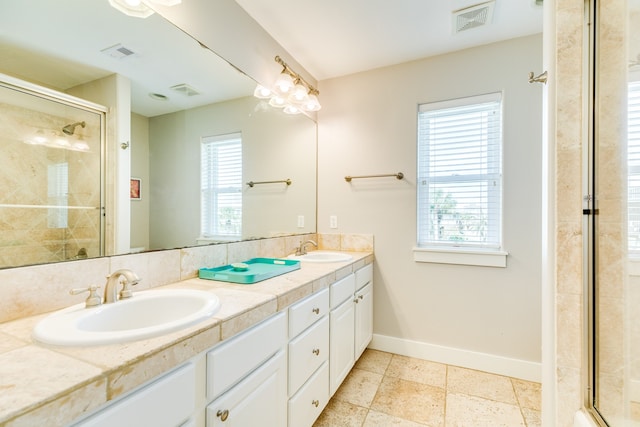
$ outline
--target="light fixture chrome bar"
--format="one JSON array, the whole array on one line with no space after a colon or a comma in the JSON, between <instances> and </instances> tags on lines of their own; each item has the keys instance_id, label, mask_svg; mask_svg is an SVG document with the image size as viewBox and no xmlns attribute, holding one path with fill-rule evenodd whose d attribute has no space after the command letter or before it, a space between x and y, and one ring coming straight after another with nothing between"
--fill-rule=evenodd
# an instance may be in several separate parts
<instances>
[{"instance_id":1,"label":"light fixture chrome bar","mask_svg":"<svg viewBox=\"0 0 640 427\"><path fill-rule=\"evenodd\" d=\"M254 187L254 185L263 184L283 183L286 183L287 186L291 185L292 181L289 179L285 179L287 180L266 181L257 182L251 181L250 181L246 183L249 187Z\"/></svg>"},{"instance_id":2,"label":"light fixture chrome bar","mask_svg":"<svg viewBox=\"0 0 640 427\"><path fill-rule=\"evenodd\" d=\"M345 176L345 181L347 182L351 182L353 178L354 179L367 178L390 177L394 177L399 180L401 180L404 178L404 174L401 172L399 172L395 174L386 174L374 175L352 176Z\"/></svg>"},{"instance_id":3,"label":"light fixture chrome bar","mask_svg":"<svg viewBox=\"0 0 640 427\"><path fill-rule=\"evenodd\" d=\"M283 67L283 71L290 75L294 80L294 81L298 80L305 85L308 89L309 93L316 95L320 93L314 86L309 83L301 76L292 69L280 56L276 55L274 60Z\"/></svg>"}]
</instances>

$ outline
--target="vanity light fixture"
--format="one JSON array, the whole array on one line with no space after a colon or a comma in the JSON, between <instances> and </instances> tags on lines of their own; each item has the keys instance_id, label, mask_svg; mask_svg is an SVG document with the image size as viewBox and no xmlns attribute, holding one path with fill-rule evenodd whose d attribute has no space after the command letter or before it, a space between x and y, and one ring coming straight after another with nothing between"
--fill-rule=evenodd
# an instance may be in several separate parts
<instances>
[{"instance_id":1,"label":"vanity light fixture","mask_svg":"<svg viewBox=\"0 0 640 427\"><path fill-rule=\"evenodd\" d=\"M91 151L89 145L85 142L83 138L79 136L72 136L64 135L60 132L56 130L44 129L37 129L33 132L27 132L28 136L22 141L28 145L43 146L49 148L66 149L66 150L87 152Z\"/></svg>"},{"instance_id":2,"label":"vanity light fixture","mask_svg":"<svg viewBox=\"0 0 640 427\"><path fill-rule=\"evenodd\" d=\"M282 108L284 113L289 114L298 114L304 112L318 111L321 107L317 97L319 91L302 77L294 71L277 55L274 60L284 68L274 83L272 88L266 87L258 84L254 92L254 96L260 99L269 99L269 105L278 108Z\"/></svg>"},{"instance_id":3,"label":"vanity light fixture","mask_svg":"<svg viewBox=\"0 0 640 427\"><path fill-rule=\"evenodd\" d=\"M141 18L146 18L155 12L147 5L152 4L163 6L173 6L181 3L182 0L109 0L110 5L121 12L129 16Z\"/></svg>"}]
</instances>

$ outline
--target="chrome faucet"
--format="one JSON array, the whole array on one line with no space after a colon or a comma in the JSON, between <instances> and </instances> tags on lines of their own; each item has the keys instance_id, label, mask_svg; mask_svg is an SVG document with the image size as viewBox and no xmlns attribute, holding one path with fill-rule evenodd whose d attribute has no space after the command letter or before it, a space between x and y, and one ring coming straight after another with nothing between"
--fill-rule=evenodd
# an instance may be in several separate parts
<instances>
[{"instance_id":1,"label":"chrome faucet","mask_svg":"<svg viewBox=\"0 0 640 427\"><path fill-rule=\"evenodd\" d=\"M314 241L312 240L308 240L303 243L301 240L300 246L296 249L295 255L298 256L305 255L307 254L306 245L306 244L310 243L311 244L317 248L318 244Z\"/></svg>"},{"instance_id":2,"label":"chrome faucet","mask_svg":"<svg viewBox=\"0 0 640 427\"><path fill-rule=\"evenodd\" d=\"M123 285L122 289L119 293L120 299L128 298L132 296L131 286L136 285L141 279L134 273L130 270L126 269L122 269L114 272L108 276L104 294L104 303L110 303L117 302L118 298L118 286L121 282Z\"/></svg>"}]
</instances>

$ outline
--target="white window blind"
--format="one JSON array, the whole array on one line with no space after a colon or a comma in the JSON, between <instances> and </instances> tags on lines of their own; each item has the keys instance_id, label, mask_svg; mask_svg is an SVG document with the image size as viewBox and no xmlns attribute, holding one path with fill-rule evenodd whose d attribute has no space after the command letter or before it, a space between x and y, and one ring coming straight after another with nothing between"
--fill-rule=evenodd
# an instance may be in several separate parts
<instances>
[{"instance_id":1,"label":"white window blind","mask_svg":"<svg viewBox=\"0 0 640 427\"><path fill-rule=\"evenodd\" d=\"M501 248L502 166L502 130L501 93L480 96L420 105L418 115L418 247L448 246L454 247Z\"/></svg>"},{"instance_id":2,"label":"white window blind","mask_svg":"<svg viewBox=\"0 0 640 427\"><path fill-rule=\"evenodd\" d=\"M58 208L48 208L48 228L68 228L68 204L69 182L69 170L68 163L64 162L50 165L48 165L48 176L47 187L48 202L50 206L55 206Z\"/></svg>"},{"instance_id":3,"label":"white window blind","mask_svg":"<svg viewBox=\"0 0 640 427\"><path fill-rule=\"evenodd\" d=\"M628 168L628 247L630 255L640 256L640 82L637 81L629 83L628 90L628 112L627 133L628 152L627 156Z\"/></svg>"},{"instance_id":4,"label":"white window blind","mask_svg":"<svg viewBox=\"0 0 640 427\"><path fill-rule=\"evenodd\" d=\"M242 142L240 133L235 133L203 138L201 144L201 237L225 240L241 238L242 216Z\"/></svg>"}]
</instances>

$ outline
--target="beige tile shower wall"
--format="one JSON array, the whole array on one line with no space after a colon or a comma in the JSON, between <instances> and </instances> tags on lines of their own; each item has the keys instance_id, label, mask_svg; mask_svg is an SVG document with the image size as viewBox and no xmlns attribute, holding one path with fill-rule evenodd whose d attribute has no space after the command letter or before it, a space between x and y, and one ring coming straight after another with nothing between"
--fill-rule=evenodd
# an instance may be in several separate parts
<instances>
[{"instance_id":1,"label":"beige tile shower wall","mask_svg":"<svg viewBox=\"0 0 640 427\"><path fill-rule=\"evenodd\" d=\"M559 427L572 426L575 412L582 408L582 371L583 367L582 352L583 345L582 234L582 147L584 123L583 110L583 57L584 33L583 20L584 4L582 0L556 0L556 74L555 78L556 102L556 180L555 184L556 192L555 202L556 206L556 305L555 309L556 325L555 341L556 351L555 393L556 398L554 424Z\"/></svg>"},{"instance_id":2,"label":"beige tile shower wall","mask_svg":"<svg viewBox=\"0 0 640 427\"><path fill-rule=\"evenodd\" d=\"M221 266L232 262L241 261L256 257L284 257L294 252L300 241L305 241L310 239L323 241L323 236L308 234L223 244L134 254L0 270L0 323L24 317L52 311L82 302L87 295L70 296L68 290L72 288L87 287L92 284L103 285L108 274L118 269L127 268L136 272L143 279L135 290L143 290L197 277L199 268ZM341 248L328 248L354 252L373 251L373 235L348 235L332 235L331 239L344 242Z\"/></svg>"}]
</instances>

